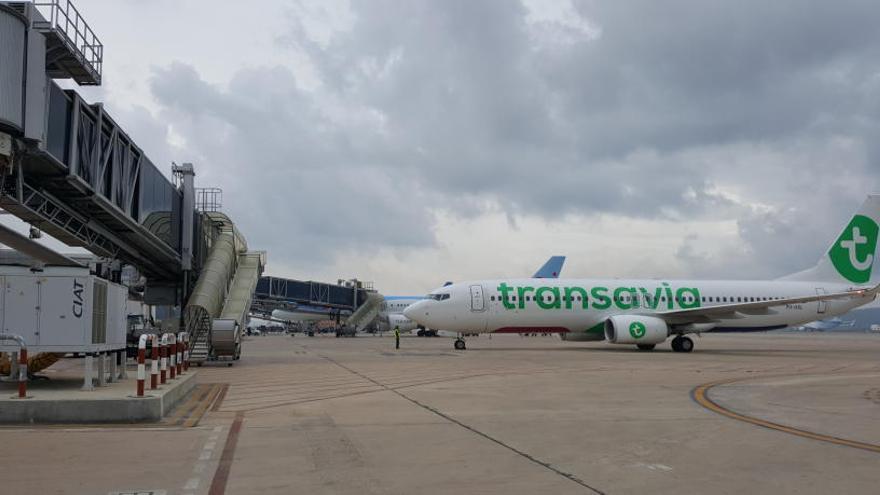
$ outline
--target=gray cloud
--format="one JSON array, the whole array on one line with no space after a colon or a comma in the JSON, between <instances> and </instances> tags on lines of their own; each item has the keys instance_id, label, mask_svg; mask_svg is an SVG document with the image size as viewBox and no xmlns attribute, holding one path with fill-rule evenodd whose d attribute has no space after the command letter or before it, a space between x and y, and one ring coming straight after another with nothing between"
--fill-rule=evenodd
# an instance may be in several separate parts
<instances>
[{"instance_id":1,"label":"gray cloud","mask_svg":"<svg viewBox=\"0 0 880 495\"><path fill-rule=\"evenodd\" d=\"M752 272L702 253L700 275L780 274L807 260L789 252L818 253L880 175L880 33L874 25L880 10L876 2L575 2L578 13L600 32L579 36L567 25L529 25L525 8L508 1L443 2L390 1L354 2L352 28L317 42L297 19L279 40L279 50L304 50L321 82L316 90L300 90L297 73L285 67L242 67L225 87L205 82L194 68L183 63L156 68L150 86L163 114L187 140L185 148L203 161L203 181L221 183L254 242L291 259L325 259L343 250L433 245L431 207L451 208L461 215L477 215L500 206L515 225L516 215L535 214L551 220L561 213L592 214L613 213L646 218L736 218L742 243L759 261Z\"/></svg>"}]
</instances>

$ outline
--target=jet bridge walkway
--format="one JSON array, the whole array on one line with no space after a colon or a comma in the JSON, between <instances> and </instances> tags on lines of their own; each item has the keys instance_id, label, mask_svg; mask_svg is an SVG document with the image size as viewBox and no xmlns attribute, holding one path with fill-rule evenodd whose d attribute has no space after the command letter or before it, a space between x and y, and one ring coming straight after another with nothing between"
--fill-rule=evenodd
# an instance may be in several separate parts
<instances>
[{"instance_id":1,"label":"jet bridge walkway","mask_svg":"<svg viewBox=\"0 0 880 495\"><path fill-rule=\"evenodd\" d=\"M330 284L312 281L302 281L268 276L260 278L257 284L250 313L269 318L274 310L295 311L299 307L326 311L328 318L345 319L345 324L353 330L362 330L373 321L381 306L382 296L373 291L370 284L352 281L336 284Z\"/></svg>"},{"instance_id":2,"label":"jet bridge walkway","mask_svg":"<svg viewBox=\"0 0 880 495\"><path fill-rule=\"evenodd\" d=\"M103 45L69 0L39 0L32 2L0 2L0 208L30 224L35 233L44 232L68 245L85 248L119 269L126 264L134 266L145 279L144 302L151 305L184 307L184 326L205 360L239 355L240 328L244 326L252 294L265 264L265 253L248 252L245 240L229 218L217 211L216 190L205 190L205 204L198 208L192 165L173 166L174 181L167 179L100 103L87 103L74 89L62 89L53 79L70 79L81 85L100 85L102 73ZM54 258L8 232L0 231L0 242L14 242L56 262Z\"/></svg>"},{"instance_id":3,"label":"jet bridge walkway","mask_svg":"<svg viewBox=\"0 0 880 495\"><path fill-rule=\"evenodd\" d=\"M3 41L0 46L0 141L8 144L0 147L0 207L68 245L85 248L99 256L133 264L155 284L175 284L189 267L184 258L196 255L180 227L187 215L197 216L191 207L186 209L183 191L166 178L100 103L87 103L74 89L62 89L53 79L69 78L81 85L99 85L101 80L104 47L69 0L45 0L33 2L0 2L0 27Z\"/></svg>"}]
</instances>

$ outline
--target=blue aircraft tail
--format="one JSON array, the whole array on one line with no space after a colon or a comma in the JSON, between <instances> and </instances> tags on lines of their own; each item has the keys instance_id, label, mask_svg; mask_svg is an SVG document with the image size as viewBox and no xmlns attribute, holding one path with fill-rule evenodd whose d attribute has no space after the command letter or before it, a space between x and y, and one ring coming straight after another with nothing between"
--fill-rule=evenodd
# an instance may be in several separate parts
<instances>
[{"instance_id":1,"label":"blue aircraft tail","mask_svg":"<svg viewBox=\"0 0 880 495\"><path fill-rule=\"evenodd\" d=\"M566 258L565 256L552 256L533 276L533 278L558 278L560 274Z\"/></svg>"}]
</instances>

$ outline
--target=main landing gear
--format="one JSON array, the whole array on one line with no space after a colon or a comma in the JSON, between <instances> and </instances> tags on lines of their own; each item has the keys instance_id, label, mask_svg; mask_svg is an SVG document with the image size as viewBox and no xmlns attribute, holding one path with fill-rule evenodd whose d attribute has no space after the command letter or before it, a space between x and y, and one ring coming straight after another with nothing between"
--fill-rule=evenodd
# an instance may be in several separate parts
<instances>
[{"instance_id":1,"label":"main landing gear","mask_svg":"<svg viewBox=\"0 0 880 495\"><path fill-rule=\"evenodd\" d=\"M672 340L671 344L673 351L677 352L681 352L688 353L692 351L694 347L693 340L685 336L679 335Z\"/></svg>"},{"instance_id":2,"label":"main landing gear","mask_svg":"<svg viewBox=\"0 0 880 495\"><path fill-rule=\"evenodd\" d=\"M464 340L460 337L455 340L454 344L454 348L457 350L464 350L466 349L466 345Z\"/></svg>"},{"instance_id":3,"label":"main landing gear","mask_svg":"<svg viewBox=\"0 0 880 495\"><path fill-rule=\"evenodd\" d=\"M651 351L655 348L656 344L637 344L637 348L641 351Z\"/></svg>"}]
</instances>

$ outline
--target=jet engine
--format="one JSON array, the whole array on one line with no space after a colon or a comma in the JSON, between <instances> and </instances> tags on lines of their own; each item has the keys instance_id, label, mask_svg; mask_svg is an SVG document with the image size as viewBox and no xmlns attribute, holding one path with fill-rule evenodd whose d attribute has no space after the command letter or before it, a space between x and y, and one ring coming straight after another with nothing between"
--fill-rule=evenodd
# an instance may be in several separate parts
<instances>
[{"instance_id":1,"label":"jet engine","mask_svg":"<svg viewBox=\"0 0 880 495\"><path fill-rule=\"evenodd\" d=\"M399 314L392 314L388 316L388 321L390 330L392 330L398 326L400 331L410 331L414 329L418 326L417 323L407 318L403 315Z\"/></svg>"},{"instance_id":2,"label":"jet engine","mask_svg":"<svg viewBox=\"0 0 880 495\"><path fill-rule=\"evenodd\" d=\"M604 328L606 341L615 344L632 344L645 345L658 344L664 342L670 333L667 323L662 319L650 316L628 315L616 315L610 317L605 321Z\"/></svg>"}]
</instances>

